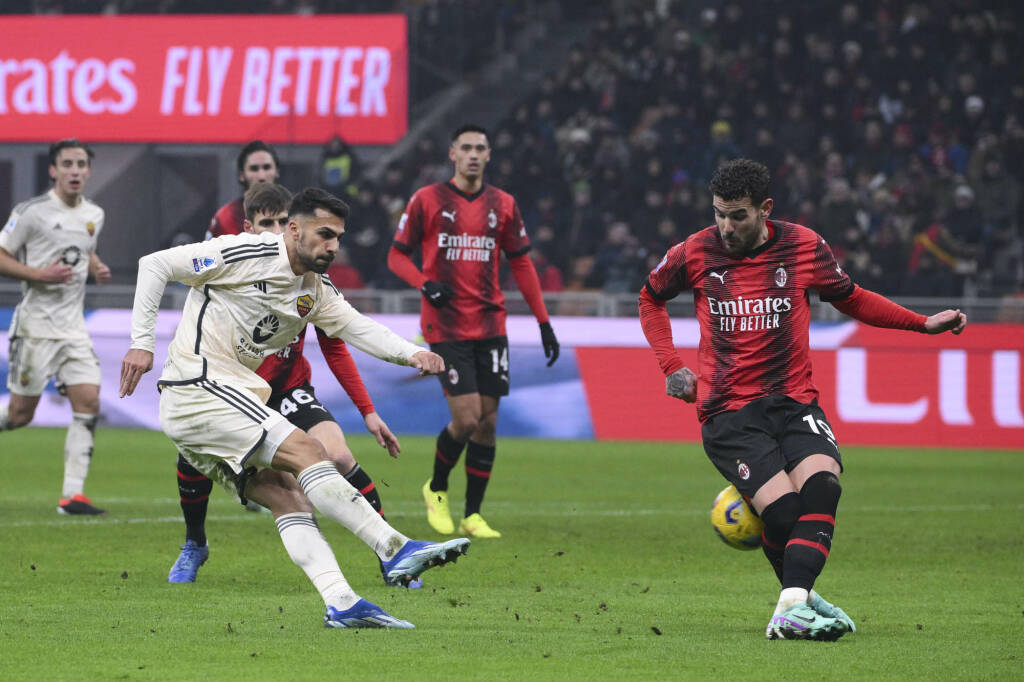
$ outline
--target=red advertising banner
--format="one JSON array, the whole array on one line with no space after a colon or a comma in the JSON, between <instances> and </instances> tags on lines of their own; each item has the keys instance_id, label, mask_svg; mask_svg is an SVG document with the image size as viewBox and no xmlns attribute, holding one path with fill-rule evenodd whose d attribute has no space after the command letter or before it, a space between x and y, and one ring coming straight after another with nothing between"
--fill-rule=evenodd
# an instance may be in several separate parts
<instances>
[{"instance_id":1,"label":"red advertising banner","mask_svg":"<svg viewBox=\"0 0 1024 682\"><path fill-rule=\"evenodd\" d=\"M234 143L257 139L278 143L323 143L336 133L352 144L391 144L402 138L407 128L408 90L408 53L405 15L127 16L0 16L0 141L39 142L74 136L93 142L153 142Z\"/></svg>"},{"instance_id":2,"label":"red advertising banner","mask_svg":"<svg viewBox=\"0 0 1024 682\"><path fill-rule=\"evenodd\" d=\"M815 382L820 392L820 400L840 444L999 448L1024 449L1024 369L1022 365L1024 326L973 324L960 336L931 336L860 326L835 348L811 350ZM644 348L577 347L577 358L597 439L700 440L700 428L693 405L664 396L664 381L651 350ZM689 367L696 367L696 348L678 349Z\"/></svg>"}]
</instances>

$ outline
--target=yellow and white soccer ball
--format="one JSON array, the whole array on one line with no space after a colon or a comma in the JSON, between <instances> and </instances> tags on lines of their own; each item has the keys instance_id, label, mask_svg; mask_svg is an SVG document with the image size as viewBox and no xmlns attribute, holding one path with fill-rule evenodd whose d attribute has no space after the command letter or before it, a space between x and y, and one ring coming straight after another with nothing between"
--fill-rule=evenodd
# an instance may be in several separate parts
<instances>
[{"instance_id":1,"label":"yellow and white soccer ball","mask_svg":"<svg viewBox=\"0 0 1024 682\"><path fill-rule=\"evenodd\" d=\"M752 550L762 546L761 536L764 526L763 522L753 511L733 485L729 485L717 495L711 508L711 521L714 529L723 542L734 548L741 550Z\"/></svg>"}]
</instances>

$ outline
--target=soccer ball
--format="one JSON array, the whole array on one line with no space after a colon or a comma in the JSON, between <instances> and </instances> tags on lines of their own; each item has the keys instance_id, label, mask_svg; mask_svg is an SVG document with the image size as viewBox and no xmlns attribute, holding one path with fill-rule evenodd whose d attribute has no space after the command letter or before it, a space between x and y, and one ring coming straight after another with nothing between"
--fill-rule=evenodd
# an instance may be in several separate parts
<instances>
[{"instance_id":1,"label":"soccer ball","mask_svg":"<svg viewBox=\"0 0 1024 682\"><path fill-rule=\"evenodd\" d=\"M733 485L729 485L717 495L711 508L711 521L714 529L723 542L734 548L741 550L753 550L761 546L761 536L764 526L762 520L758 517Z\"/></svg>"}]
</instances>

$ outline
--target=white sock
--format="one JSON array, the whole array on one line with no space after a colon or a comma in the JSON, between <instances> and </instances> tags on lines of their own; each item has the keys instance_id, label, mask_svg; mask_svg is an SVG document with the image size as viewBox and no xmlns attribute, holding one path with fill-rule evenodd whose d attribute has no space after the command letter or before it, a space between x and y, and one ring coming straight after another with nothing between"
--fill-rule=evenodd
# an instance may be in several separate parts
<instances>
[{"instance_id":1,"label":"white sock","mask_svg":"<svg viewBox=\"0 0 1024 682\"><path fill-rule=\"evenodd\" d=\"M8 410L7 406L2 406L0 409L0 431L8 430L10 427L8 417Z\"/></svg>"},{"instance_id":2,"label":"white sock","mask_svg":"<svg viewBox=\"0 0 1024 682\"><path fill-rule=\"evenodd\" d=\"M74 495L83 493L85 479L88 473L92 455L94 442L93 434L99 415L75 412L67 431L64 453L64 478L61 497L66 499Z\"/></svg>"},{"instance_id":3,"label":"white sock","mask_svg":"<svg viewBox=\"0 0 1024 682\"><path fill-rule=\"evenodd\" d=\"M382 561L390 560L409 539L390 526L372 507L365 499L336 469L333 462L325 460L304 469L297 477L298 483L314 506L323 514L346 527L373 549Z\"/></svg>"},{"instance_id":4,"label":"white sock","mask_svg":"<svg viewBox=\"0 0 1024 682\"><path fill-rule=\"evenodd\" d=\"M326 606L331 606L340 610L348 609L359 600L359 596L354 592L341 572L333 552L320 531L311 513L288 513L276 519L276 524L283 543L292 561L302 569L321 595Z\"/></svg>"},{"instance_id":5,"label":"white sock","mask_svg":"<svg viewBox=\"0 0 1024 682\"><path fill-rule=\"evenodd\" d=\"M818 595L813 589L808 592L807 601L809 605Z\"/></svg>"},{"instance_id":6,"label":"white sock","mask_svg":"<svg viewBox=\"0 0 1024 682\"><path fill-rule=\"evenodd\" d=\"M798 604L806 604L809 595L808 590L802 588L793 587L781 589L779 600L774 615L778 615Z\"/></svg>"}]
</instances>

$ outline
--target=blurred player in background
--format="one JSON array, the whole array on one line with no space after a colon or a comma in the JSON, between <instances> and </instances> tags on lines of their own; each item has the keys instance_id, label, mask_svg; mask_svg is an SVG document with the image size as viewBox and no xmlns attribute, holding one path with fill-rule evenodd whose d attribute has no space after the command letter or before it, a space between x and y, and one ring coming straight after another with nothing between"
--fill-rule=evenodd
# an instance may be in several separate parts
<instances>
[{"instance_id":1,"label":"blurred player in background","mask_svg":"<svg viewBox=\"0 0 1024 682\"><path fill-rule=\"evenodd\" d=\"M46 384L55 376L60 391L66 394L72 406L72 420L67 432L64 453L64 478L58 512L73 515L104 514L83 493L93 451L94 433L99 413L100 366L86 329L83 310L86 279L92 275L98 284L110 281L110 270L96 255L97 238L104 224L104 210L82 195L91 171L92 150L77 138L55 142L49 149L49 174L55 185L46 193L16 206L0 235L0 274L23 280L24 295L13 316L9 333L10 344L8 386L11 396L8 406L0 409L0 432L30 424Z\"/></svg>"},{"instance_id":2,"label":"blurred player in background","mask_svg":"<svg viewBox=\"0 0 1024 682\"><path fill-rule=\"evenodd\" d=\"M380 496L373 481L355 460L341 429L329 411L317 400L314 389L310 384L311 370L309 362L303 355L305 332L305 327L288 346L269 356L259 367L257 374L268 382L272 391L268 406L278 411L297 427L308 433L322 444L340 472L353 487L360 491L377 513L383 515ZM186 526L186 541L177 560L169 572L168 580L172 583L194 582L198 570L210 555L205 529L207 505L213 482L192 467L179 455L179 489ZM345 342L328 336L318 327L317 334L320 347L333 373L363 416L367 429L393 458L400 453L400 443L377 413ZM256 183L244 194L245 232L260 234L267 231L282 234L288 223L288 211L291 195L285 187L270 183ZM181 473L182 464L196 475ZM418 578L408 587L420 587L422 583Z\"/></svg>"},{"instance_id":3,"label":"blurred player in background","mask_svg":"<svg viewBox=\"0 0 1024 682\"><path fill-rule=\"evenodd\" d=\"M500 538L479 513L495 459L497 415L500 397L508 394L510 378L504 297L499 284L499 249L505 253L518 286L540 326L541 341L550 367L557 360L560 347L550 324L535 267L528 255L530 243L514 197L484 182L483 173L491 155L486 130L476 125L463 125L452 134L449 156L455 167L451 181L429 185L414 193L400 221L387 263L393 272L424 295L421 305L421 331L433 350L444 358L448 369L440 378L452 418L437 437L433 475L423 488L429 524L441 535L454 532L447 494L449 475L465 447L467 483L465 509L459 532L477 538ZM420 271L410 257L420 247L423 267Z\"/></svg>"},{"instance_id":4,"label":"blurred player in background","mask_svg":"<svg viewBox=\"0 0 1024 682\"><path fill-rule=\"evenodd\" d=\"M239 182L245 191L257 183L275 183L279 176L279 161L275 150L259 139L245 145L238 154L236 161ZM243 230L245 215L243 204L243 195L222 206L212 218L205 237L207 239L228 234L240 234Z\"/></svg>"},{"instance_id":5,"label":"blurred player in background","mask_svg":"<svg viewBox=\"0 0 1024 682\"><path fill-rule=\"evenodd\" d=\"M272 387L255 372L266 357L286 347L310 321L331 337L344 338L375 357L432 374L444 371L443 358L408 342L357 311L322 277L339 246L348 213L348 205L321 189L308 188L292 199L286 233L240 234L160 251L141 258L132 319L132 344L122 363L120 396L132 395L143 373L152 368L157 311L167 282L176 281L192 286L161 375L160 418L162 428L192 465L243 499L250 497L271 510L287 553L306 574L324 600L327 627L414 627L358 596L348 584L314 518L313 508L349 529L373 549L381 561L387 584L406 583L431 567L452 561L466 551L470 540L463 538L443 543L415 542L392 528L339 472L322 445L265 404Z\"/></svg>"},{"instance_id":6,"label":"blurred player in background","mask_svg":"<svg viewBox=\"0 0 1024 682\"><path fill-rule=\"evenodd\" d=\"M763 550L783 588L766 632L767 638L833 640L854 629L853 620L812 590L830 551L840 493L841 457L833 431L817 402L818 392L812 381L809 351L810 289L846 315L870 325L933 334L964 331L967 317L958 310L947 310L925 318L853 283L837 263L828 245L817 233L801 225L768 219L774 204L768 193L770 177L767 167L744 158L722 164L710 182L716 223L671 248L646 281L639 298L640 323L666 377L666 394L696 404L706 453L725 478L739 490L764 521ZM693 290L700 330L698 376L685 367L675 348L665 303L685 290Z\"/></svg>"}]
</instances>

